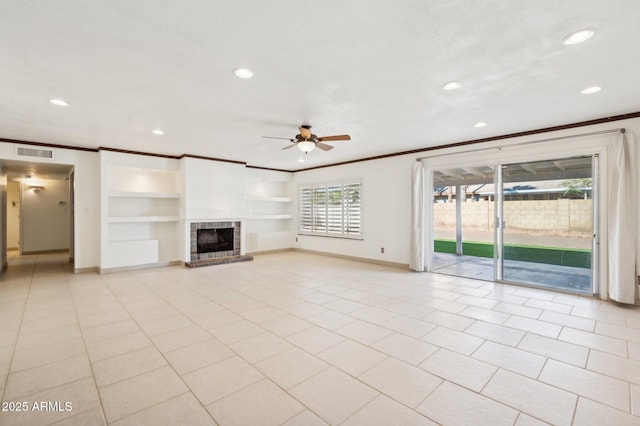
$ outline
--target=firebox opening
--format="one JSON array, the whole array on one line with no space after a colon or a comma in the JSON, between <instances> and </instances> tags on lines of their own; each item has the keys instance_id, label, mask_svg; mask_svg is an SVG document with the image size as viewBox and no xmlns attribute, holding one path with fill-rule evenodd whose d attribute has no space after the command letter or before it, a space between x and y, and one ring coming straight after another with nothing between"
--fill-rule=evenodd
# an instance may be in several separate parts
<instances>
[{"instance_id":1,"label":"firebox opening","mask_svg":"<svg viewBox=\"0 0 640 426\"><path fill-rule=\"evenodd\" d=\"M230 251L234 250L234 228L221 228L217 229L197 229L197 253L204 253L224 251Z\"/></svg>"}]
</instances>

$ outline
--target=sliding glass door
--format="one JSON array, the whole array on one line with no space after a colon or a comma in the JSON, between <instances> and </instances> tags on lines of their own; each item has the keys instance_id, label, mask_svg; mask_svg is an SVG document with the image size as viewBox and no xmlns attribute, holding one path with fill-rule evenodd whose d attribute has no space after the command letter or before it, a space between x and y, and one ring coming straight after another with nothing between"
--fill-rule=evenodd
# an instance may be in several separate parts
<instances>
[{"instance_id":1,"label":"sliding glass door","mask_svg":"<svg viewBox=\"0 0 640 426\"><path fill-rule=\"evenodd\" d=\"M552 160L502 165L498 169L499 177L500 204L497 217L497 242L500 246L497 251L497 278L506 281L534 285L575 292L592 293L591 273L593 240L594 234L592 156Z\"/></svg>"},{"instance_id":2,"label":"sliding glass door","mask_svg":"<svg viewBox=\"0 0 640 426\"><path fill-rule=\"evenodd\" d=\"M597 293L592 278L592 265L594 241L594 192L596 176L594 169L597 159L589 156L551 160L439 170L433 173L433 246L432 271L472 278L510 282L582 293Z\"/></svg>"},{"instance_id":3,"label":"sliding glass door","mask_svg":"<svg viewBox=\"0 0 640 426\"><path fill-rule=\"evenodd\" d=\"M434 202L433 207L434 229L434 254L432 263L434 271L453 275L486 280L494 280L494 239L493 216L494 196L493 192L494 168L490 165L450 169L445 169L434 172Z\"/></svg>"}]
</instances>

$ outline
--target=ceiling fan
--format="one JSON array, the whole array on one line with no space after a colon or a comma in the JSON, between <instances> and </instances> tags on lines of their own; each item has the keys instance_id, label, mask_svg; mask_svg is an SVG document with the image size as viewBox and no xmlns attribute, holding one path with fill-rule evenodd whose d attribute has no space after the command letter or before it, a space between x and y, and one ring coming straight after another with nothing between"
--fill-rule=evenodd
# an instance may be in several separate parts
<instances>
[{"instance_id":1,"label":"ceiling fan","mask_svg":"<svg viewBox=\"0 0 640 426\"><path fill-rule=\"evenodd\" d=\"M302 125L298 128L300 133L295 136L295 138L283 138L279 137L261 136L264 138L279 139L288 140L294 144L282 148L282 150L288 149L294 146L296 146L305 153L312 151L316 147L324 151L328 151L334 148L334 147L323 142L332 141L347 141L351 139L349 135L341 135L318 137L314 134L311 133L311 125Z\"/></svg>"}]
</instances>

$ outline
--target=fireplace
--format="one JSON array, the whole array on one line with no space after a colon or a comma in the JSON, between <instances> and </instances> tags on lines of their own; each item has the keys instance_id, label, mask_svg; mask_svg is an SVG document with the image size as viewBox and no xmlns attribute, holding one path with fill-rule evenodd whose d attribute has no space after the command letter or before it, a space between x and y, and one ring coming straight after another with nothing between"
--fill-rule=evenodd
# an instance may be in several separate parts
<instances>
[{"instance_id":1,"label":"fireplace","mask_svg":"<svg viewBox=\"0 0 640 426\"><path fill-rule=\"evenodd\" d=\"M241 221L226 221L224 222L191 222L189 226L190 238L190 261L186 263L190 266L222 263L223 258L226 262L229 258L240 257L241 253Z\"/></svg>"},{"instance_id":2,"label":"fireplace","mask_svg":"<svg viewBox=\"0 0 640 426\"><path fill-rule=\"evenodd\" d=\"M196 243L197 253L206 253L233 250L234 248L234 227L229 228L211 229L197 229L197 238Z\"/></svg>"}]
</instances>

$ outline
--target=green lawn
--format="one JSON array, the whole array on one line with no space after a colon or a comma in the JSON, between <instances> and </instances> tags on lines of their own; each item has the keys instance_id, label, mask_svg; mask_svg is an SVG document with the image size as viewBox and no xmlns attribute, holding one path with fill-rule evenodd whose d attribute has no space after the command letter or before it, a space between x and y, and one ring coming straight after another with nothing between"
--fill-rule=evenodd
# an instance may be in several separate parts
<instances>
[{"instance_id":1,"label":"green lawn","mask_svg":"<svg viewBox=\"0 0 640 426\"><path fill-rule=\"evenodd\" d=\"M591 268L591 250L537 246L517 245L505 245L505 259L510 260L519 260L537 263L586 268ZM494 258L493 243L463 241L463 254L465 255L489 258ZM456 243L455 240L447 240L439 239L434 241L434 251L441 253L450 253L455 254Z\"/></svg>"}]
</instances>

